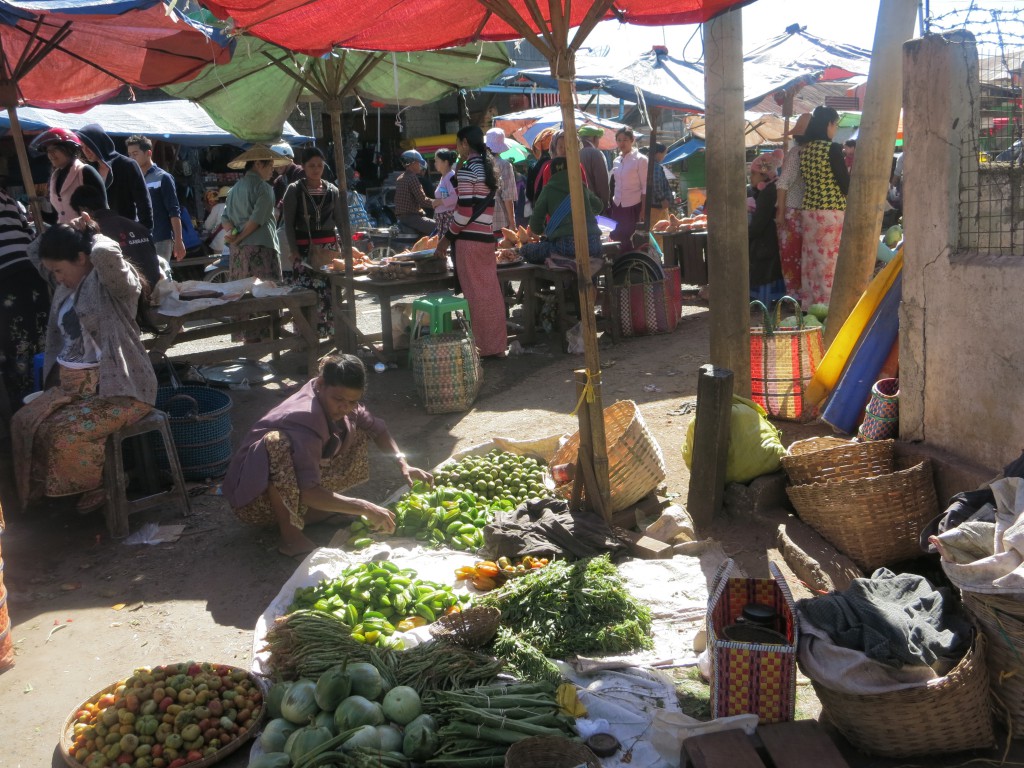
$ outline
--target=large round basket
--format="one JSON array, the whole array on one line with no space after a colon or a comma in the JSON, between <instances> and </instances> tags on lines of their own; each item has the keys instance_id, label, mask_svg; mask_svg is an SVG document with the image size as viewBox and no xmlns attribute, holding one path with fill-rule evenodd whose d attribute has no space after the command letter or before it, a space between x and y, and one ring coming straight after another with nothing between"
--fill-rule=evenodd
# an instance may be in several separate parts
<instances>
[{"instance_id":1,"label":"large round basket","mask_svg":"<svg viewBox=\"0 0 1024 768\"><path fill-rule=\"evenodd\" d=\"M664 481L666 474L665 463L660 447L649 430L635 402L631 401L618 401L604 410L604 417L612 511L619 511L629 507L657 488ZM556 453L548 465L576 464L579 450L580 435L577 431ZM572 482L556 486L556 492L564 498L571 494Z\"/></svg>"},{"instance_id":2,"label":"large round basket","mask_svg":"<svg viewBox=\"0 0 1024 768\"><path fill-rule=\"evenodd\" d=\"M231 444L232 427L230 413L232 402L228 394L208 386L187 385L178 387L160 387L155 407L166 412L183 474L186 479L199 481L224 476L232 455ZM162 441L154 434L152 443L159 467L166 470L169 466L167 454Z\"/></svg>"},{"instance_id":3,"label":"large round basket","mask_svg":"<svg viewBox=\"0 0 1024 768\"><path fill-rule=\"evenodd\" d=\"M894 463L894 444L893 440L861 443L830 437L817 437L795 442L787 448L787 454L781 457L781 462L793 485L801 485L839 479L849 480L892 473Z\"/></svg>"},{"instance_id":4,"label":"large round basket","mask_svg":"<svg viewBox=\"0 0 1024 768\"><path fill-rule=\"evenodd\" d=\"M601 763L591 750L582 744L558 737L531 737L518 742L509 749L505 757L505 768L574 768L585 765L589 768L600 768Z\"/></svg>"},{"instance_id":5,"label":"large round basket","mask_svg":"<svg viewBox=\"0 0 1024 768\"><path fill-rule=\"evenodd\" d=\"M990 710L988 704L989 684L985 661L985 636L979 633L971 650L949 674L920 686L882 694L858 695L838 692L812 681L814 689L823 707L823 712L852 744L865 752L883 757L901 757L954 752L992 747L995 741Z\"/></svg>"},{"instance_id":6,"label":"large round basket","mask_svg":"<svg viewBox=\"0 0 1024 768\"><path fill-rule=\"evenodd\" d=\"M874 477L835 480L787 487L787 493L801 519L813 528L841 552L849 557L866 573L879 567L920 556L920 530L939 512L930 461L926 459L908 468Z\"/></svg>"},{"instance_id":7,"label":"large round basket","mask_svg":"<svg viewBox=\"0 0 1024 768\"><path fill-rule=\"evenodd\" d=\"M1006 725L1014 739L1024 737L1024 596L1007 596L995 594L985 594L961 590L963 603L968 612L980 623L988 638L986 658L989 676L993 708L996 718Z\"/></svg>"},{"instance_id":8,"label":"large round basket","mask_svg":"<svg viewBox=\"0 0 1024 768\"><path fill-rule=\"evenodd\" d=\"M483 606L475 606L462 611L443 616L429 626L432 637L445 639L468 648L478 648L487 644L496 634L501 618L501 611L495 607Z\"/></svg>"},{"instance_id":9,"label":"large round basket","mask_svg":"<svg viewBox=\"0 0 1024 768\"><path fill-rule=\"evenodd\" d=\"M246 744L260 731L266 714L266 706L265 699L268 687L265 680L246 670L226 665L218 665L234 671L242 671L254 685L258 686L263 693L264 699L259 711L253 718L254 724L245 735L241 736L204 759L186 763L187 768L204 768L219 762ZM78 761L71 753L74 735L74 727L78 712L87 704L95 702L104 695L113 692L122 682L118 681L109 685L84 701L72 711L65 721L60 732L59 751L65 763L72 768L82 768L83 764Z\"/></svg>"}]
</instances>

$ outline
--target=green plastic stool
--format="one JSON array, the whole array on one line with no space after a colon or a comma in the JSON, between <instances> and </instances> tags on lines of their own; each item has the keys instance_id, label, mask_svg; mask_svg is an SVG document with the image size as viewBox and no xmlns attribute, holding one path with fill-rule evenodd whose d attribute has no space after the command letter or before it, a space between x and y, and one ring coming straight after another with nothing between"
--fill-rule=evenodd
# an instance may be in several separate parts
<instances>
[{"instance_id":1,"label":"green plastic stool","mask_svg":"<svg viewBox=\"0 0 1024 768\"><path fill-rule=\"evenodd\" d=\"M434 335L453 330L452 314L460 310L464 313L466 324L471 327L470 309L467 300L444 292L431 294L414 300L412 307L412 318L418 329L419 325L417 321L421 313L428 313L430 320L430 333Z\"/></svg>"}]
</instances>

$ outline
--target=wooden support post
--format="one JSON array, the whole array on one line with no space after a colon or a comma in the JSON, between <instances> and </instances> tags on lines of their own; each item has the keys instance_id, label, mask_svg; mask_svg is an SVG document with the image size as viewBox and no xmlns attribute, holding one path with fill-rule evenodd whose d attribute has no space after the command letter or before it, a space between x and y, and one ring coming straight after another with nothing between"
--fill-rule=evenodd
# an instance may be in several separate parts
<instances>
[{"instance_id":1,"label":"wooden support post","mask_svg":"<svg viewBox=\"0 0 1024 768\"><path fill-rule=\"evenodd\" d=\"M590 402L587 389L587 370L576 370L574 374L576 385L576 395L579 406L580 442L577 465L577 477L582 476L587 501L609 524L611 520L610 492L604 493L608 486L608 459L606 450L598 452L594 445L594 436L591 427L593 420L593 410L596 406L596 402ZM603 412L598 414L603 424ZM606 439L602 429L601 440ZM604 487L599 481L604 477ZM574 497L576 489L574 485Z\"/></svg>"},{"instance_id":2,"label":"wooden support post","mask_svg":"<svg viewBox=\"0 0 1024 768\"><path fill-rule=\"evenodd\" d=\"M747 216L745 200L745 166L741 14L738 8L720 14L705 24L705 45L706 141L707 167L716 171L708 174L707 195L715 213L709 217L707 254L710 297L710 359L713 364L734 371L736 393L750 396L749 303L749 274Z\"/></svg>"},{"instance_id":3,"label":"wooden support post","mask_svg":"<svg viewBox=\"0 0 1024 768\"><path fill-rule=\"evenodd\" d=\"M348 332L343 339L335 339L336 344L346 352L355 353L357 345L356 336L351 330L357 327L356 316L352 246L352 235L349 214L347 181L344 161L343 132L341 119L342 97L339 96L330 100L326 105L329 111L334 147L334 162L340 199L341 219L337 223L342 256L345 262L345 301L343 305L334 305L333 312L342 314Z\"/></svg>"},{"instance_id":4,"label":"wooden support post","mask_svg":"<svg viewBox=\"0 0 1024 768\"><path fill-rule=\"evenodd\" d=\"M722 508L729 443L734 375L732 371L708 365L701 366L698 380L696 422L694 429L687 508L698 532L704 533Z\"/></svg>"},{"instance_id":5,"label":"wooden support post","mask_svg":"<svg viewBox=\"0 0 1024 768\"><path fill-rule=\"evenodd\" d=\"M829 321L826 327L825 342L829 345L843 326L870 280L876 261L879 237L889 183L893 151L902 99L902 44L913 36L917 0L891 0L880 4L862 118L857 143L856 160L847 199L847 206L829 306Z\"/></svg>"},{"instance_id":6,"label":"wooden support post","mask_svg":"<svg viewBox=\"0 0 1024 768\"><path fill-rule=\"evenodd\" d=\"M647 156L648 160L648 167L644 208L642 212L643 223L649 233L652 227L651 217L652 203L652 197L654 186L653 182L655 170L655 149L658 139L659 124L661 120L661 108L650 108L651 131Z\"/></svg>"}]
</instances>

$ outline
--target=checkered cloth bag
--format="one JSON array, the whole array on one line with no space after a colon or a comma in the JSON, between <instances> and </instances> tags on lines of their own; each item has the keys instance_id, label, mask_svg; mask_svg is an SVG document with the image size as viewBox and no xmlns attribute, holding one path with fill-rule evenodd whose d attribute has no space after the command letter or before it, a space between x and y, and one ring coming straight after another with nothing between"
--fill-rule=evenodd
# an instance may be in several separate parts
<instances>
[{"instance_id":1,"label":"checkered cloth bag","mask_svg":"<svg viewBox=\"0 0 1024 768\"><path fill-rule=\"evenodd\" d=\"M681 316L682 302L680 268L676 267L664 267L665 279L652 281L645 271L640 282L627 281L611 288L616 292L618 316L615 320L619 325L622 337L627 337L669 333L675 329Z\"/></svg>"},{"instance_id":2,"label":"checkered cloth bag","mask_svg":"<svg viewBox=\"0 0 1024 768\"><path fill-rule=\"evenodd\" d=\"M712 717L717 718L746 713L758 714L762 725L793 720L795 711L798 631L793 598L782 574L774 564L769 564L771 579L730 578L737 565L728 558L720 567L712 583L713 590L709 600L707 615L708 650L712 666L711 695ZM725 636L722 630L737 623L745 606L752 603L769 606L775 610L778 624L774 629L786 638L786 644L762 644L730 641Z\"/></svg>"}]
</instances>

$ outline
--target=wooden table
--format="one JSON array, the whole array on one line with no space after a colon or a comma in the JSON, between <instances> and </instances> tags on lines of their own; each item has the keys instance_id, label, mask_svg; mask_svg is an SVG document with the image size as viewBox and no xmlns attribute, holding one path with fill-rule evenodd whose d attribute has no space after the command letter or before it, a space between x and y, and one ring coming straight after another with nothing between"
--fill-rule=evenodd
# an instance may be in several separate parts
<instances>
[{"instance_id":1,"label":"wooden table","mask_svg":"<svg viewBox=\"0 0 1024 768\"><path fill-rule=\"evenodd\" d=\"M663 249L665 266L672 266L679 265L681 269L681 282L686 285L704 285L708 284L707 247L707 231L698 231L696 232L676 232L663 234Z\"/></svg>"},{"instance_id":2,"label":"wooden table","mask_svg":"<svg viewBox=\"0 0 1024 768\"><path fill-rule=\"evenodd\" d=\"M354 277L354 288L357 293L365 293L377 297L380 311L381 334L378 340L375 334L360 334L361 339L369 342L380 341L383 356L390 360L397 360L403 356L394 349L393 328L391 306L392 298L402 296L418 296L433 292L453 290L455 285L454 274L450 271L434 275L415 275L405 278L390 280L382 280L363 275ZM498 268L498 277L504 291L504 286L510 282L523 282L523 302L524 330L519 337L523 344L532 344L535 337L535 301L534 278L540 267L525 263ZM333 307L344 307L345 275L340 272L328 274ZM340 340L344 336L345 326L342 312L335 310L335 338Z\"/></svg>"},{"instance_id":3,"label":"wooden table","mask_svg":"<svg viewBox=\"0 0 1024 768\"><path fill-rule=\"evenodd\" d=\"M315 330L318 296L313 290L298 290L285 295L260 298L247 296L239 300L201 309L179 317L156 314L156 323L168 326L168 332L145 341L147 349L167 353L175 344L243 331L270 331L270 340L253 343L241 343L201 352L191 352L186 355L168 355L170 360L183 359L199 364L227 361L242 357L257 359L271 353L276 360L280 352L290 350L305 350L307 354L307 371L310 376L317 370L319 341ZM228 318L227 322L216 322L196 328L185 328L185 324L198 320L222 320ZM294 324L295 335L282 336L283 325L290 320Z\"/></svg>"}]
</instances>

